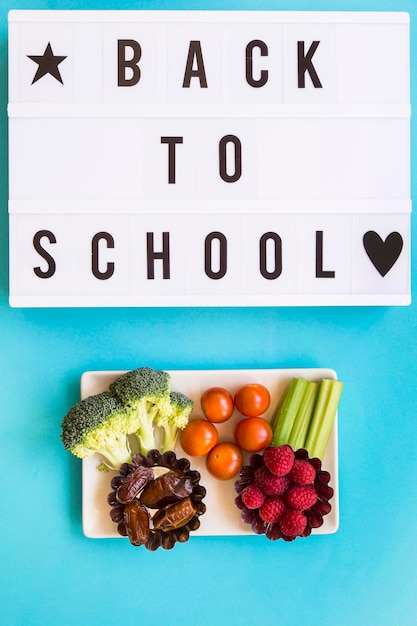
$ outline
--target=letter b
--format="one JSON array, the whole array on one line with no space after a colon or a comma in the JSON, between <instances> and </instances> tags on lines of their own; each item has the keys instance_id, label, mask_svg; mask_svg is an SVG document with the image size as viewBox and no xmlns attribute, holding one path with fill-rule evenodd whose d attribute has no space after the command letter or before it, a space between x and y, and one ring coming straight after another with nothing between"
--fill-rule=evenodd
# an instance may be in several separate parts
<instances>
[{"instance_id":1,"label":"letter b","mask_svg":"<svg viewBox=\"0 0 417 626\"><path fill-rule=\"evenodd\" d=\"M118 40L118 86L134 86L140 81L141 73L138 63L141 57L141 46L136 40ZM130 58L126 58L126 51L129 47L133 52ZM125 70L130 69L129 77L126 76L127 72Z\"/></svg>"}]
</instances>

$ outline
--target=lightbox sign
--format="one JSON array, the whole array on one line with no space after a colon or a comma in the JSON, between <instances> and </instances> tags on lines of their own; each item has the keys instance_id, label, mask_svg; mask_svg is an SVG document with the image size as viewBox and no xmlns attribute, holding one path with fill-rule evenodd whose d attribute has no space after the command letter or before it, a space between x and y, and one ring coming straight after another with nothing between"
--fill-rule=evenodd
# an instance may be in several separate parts
<instances>
[{"instance_id":1,"label":"lightbox sign","mask_svg":"<svg viewBox=\"0 0 417 626\"><path fill-rule=\"evenodd\" d=\"M10 305L15 306L224 306L343 305L404 305L410 303L410 152L409 17L406 13L121 11L12 11L9 15L9 123Z\"/></svg>"}]
</instances>

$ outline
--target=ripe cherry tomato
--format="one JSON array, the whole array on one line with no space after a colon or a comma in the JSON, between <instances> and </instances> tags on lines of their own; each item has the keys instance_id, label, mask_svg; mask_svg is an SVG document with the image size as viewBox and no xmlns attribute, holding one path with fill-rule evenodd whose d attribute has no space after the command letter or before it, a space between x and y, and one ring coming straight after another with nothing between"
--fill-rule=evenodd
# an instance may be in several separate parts
<instances>
[{"instance_id":1,"label":"ripe cherry tomato","mask_svg":"<svg viewBox=\"0 0 417 626\"><path fill-rule=\"evenodd\" d=\"M270 394L267 388L260 384L253 383L242 386L236 393L234 399L234 403L238 411L243 415L249 417L254 417L262 415L269 408L270 402Z\"/></svg>"},{"instance_id":2,"label":"ripe cherry tomato","mask_svg":"<svg viewBox=\"0 0 417 626\"><path fill-rule=\"evenodd\" d=\"M222 423L229 419L233 413L234 409L233 398L229 391L220 387L213 387L204 391L201 397L201 406L205 416L210 421L216 423Z\"/></svg>"},{"instance_id":3,"label":"ripe cherry tomato","mask_svg":"<svg viewBox=\"0 0 417 626\"><path fill-rule=\"evenodd\" d=\"M248 452L258 452L269 446L272 441L273 435L272 427L268 421L261 417L246 417L237 422L234 432L234 437L236 442L240 448Z\"/></svg>"},{"instance_id":4,"label":"ripe cherry tomato","mask_svg":"<svg viewBox=\"0 0 417 626\"><path fill-rule=\"evenodd\" d=\"M190 456L201 457L205 456L216 444L218 440L218 432L215 426L207 420L202 418L198 418L190 421L184 429L180 433L180 444L185 453Z\"/></svg>"},{"instance_id":5,"label":"ripe cherry tomato","mask_svg":"<svg viewBox=\"0 0 417 626\"><path fill-rule=\"evenodd\" d=\"M221 480L227 480L235 477L243 463L243 454L240 448L233 442L220 442L211 449L206 458L206 466L209 473L214 477Z\"/></svg>"}]
</instances>

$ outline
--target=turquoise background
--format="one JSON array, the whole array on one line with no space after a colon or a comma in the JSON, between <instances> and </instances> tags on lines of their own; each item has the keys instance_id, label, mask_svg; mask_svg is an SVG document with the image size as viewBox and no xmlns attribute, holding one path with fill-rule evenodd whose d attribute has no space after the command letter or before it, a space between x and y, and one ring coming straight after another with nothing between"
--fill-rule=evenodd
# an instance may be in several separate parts
<instances>
[{"instance_id":1,"label":"turquoise background","mask_svg":"<svg viewBox=\"0 0 417 626\"><path fill-rule=\"evenodd\" d=\"M7 129L7 12L11 9L142 9L331 10L408 11L411 17L411 102L415 101L417 3L409 1L351 1L303 2L227 0L83 2L67 0L0 2L0 374L0 440L2 449L0 563L0 622L6 625L160 624L243 625L406 626L417 625L417 534L416 303L408 307L203 309L11 309L8 304ZM81 462L64 451L59 437L61 418L78 399L80 373L93 369L131 369L143 364L164 368L333 367L345 384L339 419L340 529L335 535L312 537L289 544L254 538L195 538L171 551L133 549L126 540L87 540L81 530ZM415 124L412 119L412 160L414 164Z\"/></svg>"}]
</instances>

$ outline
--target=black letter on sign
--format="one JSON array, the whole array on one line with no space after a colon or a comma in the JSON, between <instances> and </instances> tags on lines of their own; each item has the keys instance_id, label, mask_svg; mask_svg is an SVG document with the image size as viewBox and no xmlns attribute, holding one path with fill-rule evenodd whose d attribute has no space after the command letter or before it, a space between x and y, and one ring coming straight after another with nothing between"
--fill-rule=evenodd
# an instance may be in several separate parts
<instances>
[{"instance_id":1,"label":"black letter on sign","mask_svg":"<svg viewBox=\"0 0 417 626\"><path fill-rule=\"evenodd\" d=\"M308 72L315 88L321 88L322 86L312 62L312 58L320 42L318 41L313 41L306 55L304 47L305 43L304 41L298 41L298 88L305 88L305 73Z\"/></svg>"},{"instance_id":2,"label":"black letter on sign","mask_svg":"<svg viewBox=\"0 0 417 626\"><path fill-rule=\"evenodd\" d=\"M242 171L242 149L240 140L235 135L226 135L220 140L219 147L219 170L221 178L226 182L230 183L235 182L241 177ZM234 173L229 175L227 172L227 143L234 143L234 156L235 164Z\"/></svg>"},{"instance_id":3,"label":"black letter on sign","mask_svg":"<svg viewBox=\"0 0 417 626\"><path fill-rule=\"evenodd\" d=\"M272 280L278 278L282 272L282 241L279 235L273 232L268 232L263 234L260 240L260 272L265 279ZM272 241L274 245L274 268L271 272L267 268L267 245L268 241Z\"/></svg>"},{"instance_id":4,"label":"black letter on sign","mask_svg":"<svg viewBox=\"0 0 417 626\"><path fill-rule=\"evenodd\" d=\"M207 83L200 41L190 41L189 49L183 83L183 88L189 88L192 76L200 79L200 88L207 88ZM197 68L193 71L194 59L197 61Z\"/></svg>"},{"instance_id":5,"label":"black letter on sign","mask_svg":"<svg viewBox=\"0 0 417 626\"><path fill-rule=\"evenodd\" d=\"M91 250L92 256L92 272L95 277L100 280L106 280L112 277L114 273L114 262L107 263L107 267L105 271L100 271L99 266L99 244L102 239L107 243L107 248L114 248L114 239L111 234L103 231L95 234L92 240L92 246Z\"/></svg>"},{"instance_id":6,"label":"black letter on sign","mask_svg":"<svg viewBox=\"0 0 417 626\"><path fill-rule=\"evenodd\" d=\"M208 277L215 280L223 278L227 271L227 240L224 234L219 232L212 232L205 238L205 272ZM217 240L219 245L219 257L218 270L214 271L212 267L213 247L212 245L214 240Z\"/></svg>"},{"instance_id":7,"label":"black letter on sign","mask_svg":"<svg viewBox=\"0 0 417 626\"><path fill-rule=\"evenodd\" d=\"M136 40L118 40L118 86L131 86L135 85L140 81L141 73L138 63L141 57L141 46ZM131 48L133 52L133 56L129 59L126 59L126 48ZM126 68L130 68L131 72L131 78L126 78Z\"/></svg>"},{"instance_id":8,"label":"black letter on sign","mask_svg":"<svg viewBox=\"0 0 417 626\"><path fill-rule=\"evenodd\" d=\"M323 270L323 231L316 231L316 278L335 278L335 271L327 270Z\"/></svg>"},{"instance_id":9,"label":"black letter on sign","mask_svg":"<svg viewBox=\"0 0 417 626\"><path fill-rule=\"evenodd\" d=\"M258 88L263 87L267 83L268 79L268 70L261 70L259 79L255 79L253 75L253 48L259 48L261 56L268 56L268 47L263 41L259 40L254 40L247 44L246 51L246 80L249 85L253 87Z\"/></svg>"},{"instance_id":10,"label":"black letter on sign","mask_svg":"<svg viewBox=\"0 0 417 626\"><path fill-rule=\"evenodd\" d=\"M163 263L163 279L170 279L170 260L169 237L169 232L162 232L163 244L163 248L161 252L154 252L154 232L147 232L147 278L153 280L155 277L154 259L161 259Z\"/></svg>"},{"instance_id":11,"label":"black letter on sign","mask_svg":"<svg viewBox=\"0 0 417 626\"><path fill-rule=\"evenodd\" d=\"M176 157L175 144L183 144L183 137L161 137L161 144L168 144L168 180L169 184L175 184L176 180Z\"/></svg>"},{"instance_id":12,"label":"black letter on sign","mask_svg":"<svg viewBox=\"0 0 417 626\"><path fill-rule=\"evenodd\" d=\"M44 236L48 239L51 244L56 242L56 237L51 231L47 230L42 230L34 234L33 240L33 245L36 251L48 264L48 268L44 271L39 267L32 268L34 272L37 277L45 279L50 278L55 274L56 269L56 265L55 261L51 255L41 246L41 240Z\"/></svg>"}]
</instances>

